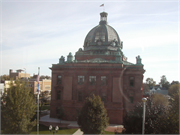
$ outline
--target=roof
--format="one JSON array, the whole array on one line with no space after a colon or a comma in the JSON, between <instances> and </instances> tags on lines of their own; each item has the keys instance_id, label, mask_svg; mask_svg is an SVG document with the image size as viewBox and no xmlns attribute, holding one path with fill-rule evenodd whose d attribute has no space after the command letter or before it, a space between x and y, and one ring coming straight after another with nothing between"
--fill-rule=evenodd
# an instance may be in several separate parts
<instances>
[{"instance_id":1,"label":"roof","mask_svg":"<svg viewBox=\"0 0 180 135\"><path fill-rule=\"evenodd\" d=\"M122 43L120 39L118 34L114 28L107 24L107 13L103 12L101 14L100 12L101 18L101 19L99 23L100 24L96 26L90 30L86 37L84 41L84 50L90 50L89 46L111 46L115 48L116 49L120 47L122 50ZM112 49L110 48L105 48L108 49Z\"/></svg>"}]
</instances>

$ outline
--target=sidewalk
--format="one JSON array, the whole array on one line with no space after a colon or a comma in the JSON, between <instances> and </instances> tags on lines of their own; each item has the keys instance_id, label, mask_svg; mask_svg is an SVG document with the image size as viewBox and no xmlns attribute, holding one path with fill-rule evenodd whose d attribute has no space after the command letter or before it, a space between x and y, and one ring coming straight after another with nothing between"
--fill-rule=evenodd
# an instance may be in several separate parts
<instances>
[{"instance_id":1,"label":"sidewalk","mask_svg":"<svg viewBox=\"0 0 180 135\"><path fill-rule=\"evenodd\" d=\"M83 132L79 129L72 135L83 135Z\"/></svg>"},{"instance_id":2,"label":"sidewalk","mask_svg":"<svg viewBox=\"0 0 180 135\"><path fill-rule=\"evenodd\" d=\"M60 120L56 118L50 118L50 116L48 115L44 115L46 116L42 116L40 119L40 123L41 123L48 126L51 125L53 126L58 125L60 127L76 128L79 128L78 123L77 125L77 121L69 121L61 120L61 124L60 121ZM106 129L106 131L112 132L116 132L114 131L117 130L120 132L122 131L123 125L109 124L109 125ZM80 129L78 130L72 135L78 135L78 134L81 135L79 134L83 135L81 134L81 130ZM77 131L77 134L74 134L76 133Z\"/></svg>"},{"instance_id":3,"label":"sidewalk","mask_svg":"<svg viewBox=\"0 0 180 135\"><path fill-rule=\"evenodd\" d=\"M76 121L68 121L62 120L60 121L59 119L55 118L50 118L50 116L48 115L46 115L40 118L40 122L44 122L53 123L60 123L61 122L63 124L68 125L69 128L79 128L79 127Z\"/></svg>"}]
</instances>

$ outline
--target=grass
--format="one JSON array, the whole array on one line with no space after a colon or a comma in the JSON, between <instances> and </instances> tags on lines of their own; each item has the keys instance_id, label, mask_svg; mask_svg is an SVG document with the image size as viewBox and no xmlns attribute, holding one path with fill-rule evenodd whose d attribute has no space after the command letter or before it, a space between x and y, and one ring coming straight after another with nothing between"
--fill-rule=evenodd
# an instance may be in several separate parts
<instances>
[{"instance_id":1,"label":"grass","mask_svg":"<svg viewBox=\"0 0 180 135\"><path fill-rule=\"evenodd\" d=\"M76 129L60 129L59 128L58 133L55 134L72 134L76 132L78 130ZM39 131L39 134L53 134L53 132L51 132L48 130L44 131ZM34 131L29 134L37 134L37 131Z\"/></svg>"},{"instance_id":2,"label":"grass","mask_svg":"<svg viewBox=\"0 0 180 135\"><path fill-rule=\"evenodd\" d=\"M105 134L116 134L113 132L105 131L104 135Z\"/></svg>"},{"instance_id":3,"label":"grass","mask_svg":"<svg viewBox=\"0 0 180 135\"><path fill-rule=\"evenodd\" d=\"M55 134L72 134L76 132L78 130L76 129L65 129L59 128L58 133ZM45 126L40 124L39 129L39 134L52 134L54 133L49 131L49 127ZM37 129L35 126L33 130L30 134L37 134Z\"/></svg>"},{"instance_id":4,"label":"grass","mask_svg":"<svg viewBox=\"0 0 180 135\"><path fill-rule=\"evenodd\" d=\"M41 110L50 110L50 105L43 105L41 108Z\"/></svg>"},{"instance_id":5,"label":"grass","mask_svg":"<svg viewBox=\"0 0 180 135\"><path fill-rule=\"evenodd\" d=\"M77 131L79 129L63 129L61 128L57 131L59 132L54 134L71 134L71 135ZM54 133L49 131L49 127L45 126L40 124L39 129L39 134L52 134ZM29 134L37 134L37 129L36 125L33 129L33 131ZM112 132L105 131L104 135L105 134L109 134L112 135L113 133L113 135L116 133ZM2 134L2 129L1 132Z\"/></svg>"}]
</instances>

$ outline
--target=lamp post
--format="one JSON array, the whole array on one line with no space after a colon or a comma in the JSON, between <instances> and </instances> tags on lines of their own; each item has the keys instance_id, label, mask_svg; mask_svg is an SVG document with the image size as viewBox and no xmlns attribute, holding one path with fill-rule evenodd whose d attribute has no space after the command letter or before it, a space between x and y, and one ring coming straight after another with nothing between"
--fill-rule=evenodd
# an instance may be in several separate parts
<instances>
[{"instance_id":1,"label":"lamp post","mask_svg":"<svg viewBox=\"0 0 180 135\"><path fill-rule=\"evenodd\" d=\"M147 98L142 98L143 104L143 120L142 125L143 123L142 128L142 135L144 135L145 125L145 113L146 107L145 109L145 104L147 100Z\"/></svg>"},{"instance_id":2,"label":"lamp post","mask_svg":"<svg viewBox=\"0 0 180 135\"><path fill-rule=\"evenodd\" d=\"M56 131L56 133L57 133L59 129L58 125L57 127L56 125L54 132L53 129L52 125L50 125L49 128L50 133L52 130L54 135Z\"/></svg>"}]
</instances>

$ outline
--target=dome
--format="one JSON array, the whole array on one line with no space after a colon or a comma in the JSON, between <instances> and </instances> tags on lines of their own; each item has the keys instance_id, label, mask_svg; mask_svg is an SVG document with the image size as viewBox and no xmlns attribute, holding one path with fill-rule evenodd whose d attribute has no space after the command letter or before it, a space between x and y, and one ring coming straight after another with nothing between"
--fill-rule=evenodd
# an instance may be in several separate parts
<instances>
[{"instance_id":1,"label":"dome","mask_svg":"<svg viewBox=\"0 0 180 135\"><path fill-rule=\"evenodd\" d=\"M118 34L114 28L107 24L107 15L109 15L105 12L101 12L103 13L100 13L101 19L98 25L92 29L90 31L87 35L84 41L84 50L89 50L94 49L96 48L93 48L98 46L98 48L110 49L110 48L114 50L114 49L117 50L117 48L121 48L122 50L122 43L120 39Z\"/></svg>"}]
</instances>

